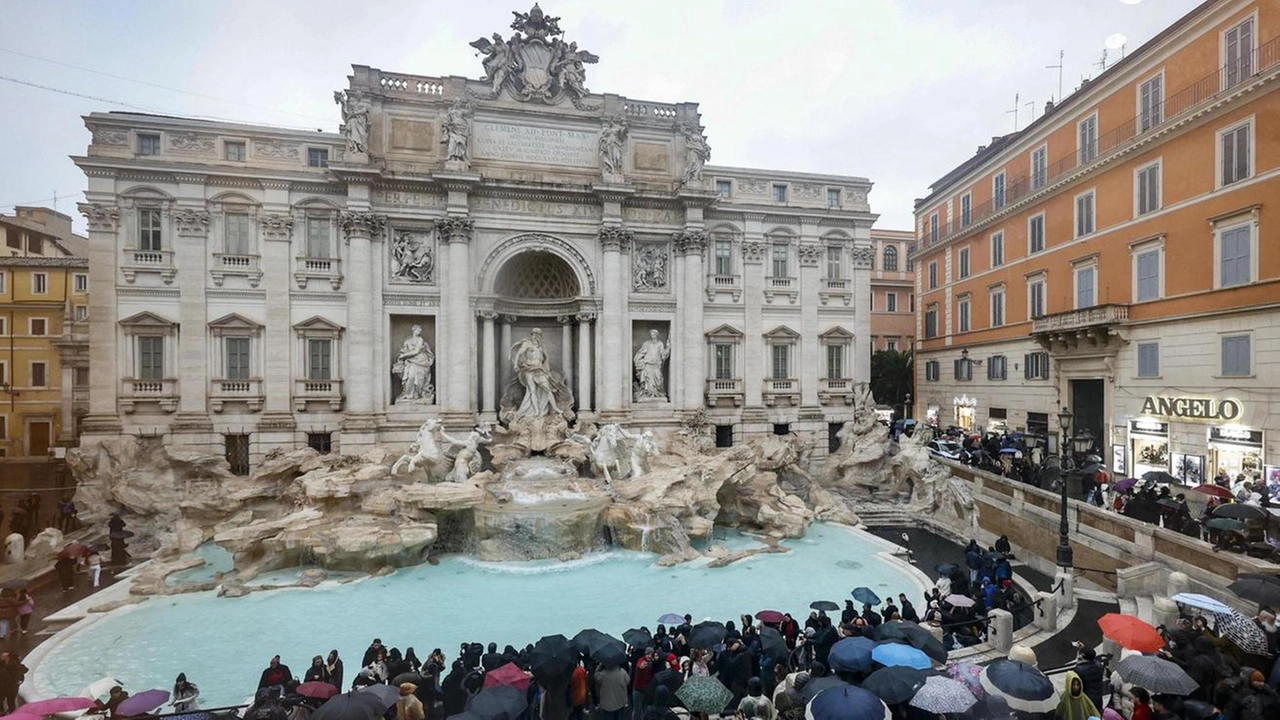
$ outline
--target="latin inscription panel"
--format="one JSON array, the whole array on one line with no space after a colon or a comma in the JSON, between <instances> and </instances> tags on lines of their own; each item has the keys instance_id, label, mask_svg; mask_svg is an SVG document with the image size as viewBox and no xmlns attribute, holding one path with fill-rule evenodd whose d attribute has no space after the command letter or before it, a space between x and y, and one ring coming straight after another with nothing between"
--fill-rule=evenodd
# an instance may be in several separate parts
<instances>
[{"instance_id":1,"label":"latin inscription panel","mask_svg":"<svg viewBox=\"0 0 1280 720\"><path fill-rule=\"evenodd\" d=\"M599 165L597 133L589 131L503 122L476 120L473 125L472 153L475 158L522 163L594 169Z\"/></svg>"}]
</instances>

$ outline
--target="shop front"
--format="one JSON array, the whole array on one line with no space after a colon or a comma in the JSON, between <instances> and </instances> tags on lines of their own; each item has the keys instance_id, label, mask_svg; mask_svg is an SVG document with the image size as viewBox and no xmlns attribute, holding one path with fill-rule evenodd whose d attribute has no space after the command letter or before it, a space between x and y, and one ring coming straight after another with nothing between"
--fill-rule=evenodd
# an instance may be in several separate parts
<instances>
[{"instance_id":1,"label":"shop front","mask_svg":"<svg viewBox=\"0 0 1280 720\"><path fill-rule=\"evenodd\" d=\"M1160 471L1168 472L1170 468L1169 423L1147 418L1138 418L1129 420L1128 432L1129 455L1131 459L1131 477L1141 477L1144 473Z\"/></svg>"},{"instance_id":2,"label":"shop front","mask_svg":"<svg viewBox=\"0 0 1280 720\"><path fill-rule=\"evenodd\" d=\"M953 417L952 424L957 427L963 428L967 433L973 433L975 426L975 419L977 403L976 399L965 396L953 397Z\"/></svg>"},{"instance_id":3,"label":"shop front","mask_svg":"<svg viewBox=\"0 0 1280 720\"><path fill-rule=\"evenodd\" d=\"M985 431L1001 434L1005 433L1009 431L1007 408L990 408L988 412L988 422Z\"/></svg>"},{"instance_id":4,"label":"shop front","mask_svg":"<svg viewBox=\"0 0 1280 720\"><path fill-rule=\"evenodd\" d=\"M1233 481L1243 474L1243 479L1253 481L1263 478L1264 464L1264 431L1237 425L1213 425L1208 429L1208 443L1211 478L1223 472Z\"/></svg>"}]
</instances>

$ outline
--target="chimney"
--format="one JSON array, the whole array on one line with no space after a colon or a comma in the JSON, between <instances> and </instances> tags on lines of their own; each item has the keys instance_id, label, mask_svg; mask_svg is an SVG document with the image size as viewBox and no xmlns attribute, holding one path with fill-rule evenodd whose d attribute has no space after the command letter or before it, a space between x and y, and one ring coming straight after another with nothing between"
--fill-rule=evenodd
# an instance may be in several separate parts
<instances>
[{"instance_id":1,"label":"chimney","mask_svg":"<svg viewBox=\"0 0 1280 720\"><path fill-rule=\"evenodd\" d=\"M976 153L980 153L984 151L987 147L986 145L979 145L977 149Z\"/></svg>"},{"instance_id":2,"label":"chimney","mask_svg":"<svg viewBox=\"0 0 1280 720\"><path fill-rule=\"evenodd\" d=\"M1052 98L1046 102L1044 108L1044 114L1048 114L1052 112L1055 108L1055 103Z\"/></svg>"}]
</instances>

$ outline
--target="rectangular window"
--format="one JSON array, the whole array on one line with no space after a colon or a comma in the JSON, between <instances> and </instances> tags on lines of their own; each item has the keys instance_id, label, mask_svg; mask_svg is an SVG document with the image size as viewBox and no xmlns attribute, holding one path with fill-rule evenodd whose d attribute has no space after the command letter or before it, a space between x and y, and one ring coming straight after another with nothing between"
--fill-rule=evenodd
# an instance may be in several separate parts
<instances>
[{"instance_id":1,"label":"rectangular window","mask_svg":"<svg viewBox=\"0 0 1280 720\"><path fill-rule=\"evenodd\" d=\"M139 236L138 243L138 249L146 251L159 252L162 248L161 212L156 209L143 209L138 211Z\"/></svg>"},{"instance_id":2,"label":"rectangular window","mask_svg":"<svg viewBox=\"0 0 1280 720\"><path fill-rule=\"evenodd\" d=\"M925 317L925 325L924 329L926 339L931 339L937 337L937 309L935 305L926 310Z\"/></svg>"},{"instance_id":3,"label":"rectangular window","mask_svg":"<svg viewBox=\"0 0 1280 720\"><path fill-rule=\"evenodd\" d=\"M1219 232L1220 278L1219 287L1224 288L1247 284L1252 281L1252 265L1251 258L1252 230L1249 225L1242 225Z\"/></svg>"},{"instance_id":4,"label":"rectangular window","mask_svg":"<svg viewBox=\"0 0 1280 720\"><path fill-rule=\"evenodd\" d=\"M1028 283L1028 313L1030 319L1035 319L1045 315L1045 282L1042 278Z\"/></svg>"},{"instance_id":5,"label":"rectangular window","mask_svg":"<svg viewBox=\"0 0 1280 720\"><path fill-rule=\"evenodd\" d=\"M1075 221L1076 238L1091 234L1095 231L1095 213L1094 192L1090 191L1077 197L1075 203Z\"/></svg>"},{"instance_id":6,"label":"rectangular window","mask_svg":"<svg viewBox=\"0 0 1280 720\"><path fill-rule=\"evenodd\" d=\"M997 210L1004 207L1006 198L1006 179L1005 175L1002 171L993 178L993 209Z\"/></svg>"},{"instance_id":7,"label":"rectangular window","mask_svg":"<svg viewBox=\"0 0 1280 720\"><path fill-rule=\"evenodd\" d=\"M88 318L88 305L76 305L74 309L74 321L82 321Z\"/></svg>"},{"instance_id":8,"label":"rectangular window","mask_svg":"<svg viewBox=\"0 0 1280 720\"><path fill-rule=\"evenodd\" d=\"M1154 378L1160 376L1159 361L1159 343L1155 342L1137 343L1137 376L1141 378Z\"/></svg>"},{"instance_id":9,"label":"rectangular window","mask_svg":"<svg viewBox=\"0 0 1280 720\"><path fill-rule=\"evenodd\" d=\"M827 278L832 279L840 279L842 276L842 257L841 248L834 246L829 246L826 252L826 268Z\"/></svg>"},{"instance_id":10,"label":"rectangular window","mask_svg":"<svg viewBox=\"0 0 1280 720\"><path fill-rule=\"evenodd\" d=\"M333 379L332 372L332 341L328 339L308 339L308 355L307 378L311 380L328 380Z\"/></svg>"},{"instance_id":11,"label":"rectangular window","mask_svg":"<svg viewBox=\"0 0 1280 720\"><path fill-rule=\"evenodd\" d=\"M997 232L991 236L990 240L991 256L991 267L994 268L1004 265L1004 237L1003 232Z\"/></svg>"},{"instance_id":12,"label":"rectangular window","mask_svg":"<svg viewBox=\"0 0 1280 720\"><path fill-rule=\"evenodd\" d=\"M243 142L236 142L228 141L224 143L224 157L226 161L243 162L246 160L246 144Z\"/></svg>"},{"instance_id":13,"label":"rectangular window","mask_svg":"<svg viewBox=\"0 0 1280 720\"><path fill-rule=\"evenodd\" d=\"M1024 355L1024 377L1027 379L1048 379L1049 375L1049 356L1047 352L1039 351Z\"/></svg>"},{"instance_id":14,"label":"rectangular window","mask_svg":"<svg viewBox=\"0 0 1280 720\"><path fill-rule=\"evenodd\" d=\"M967 247L958 250L958 277L962 279L968 277L970 273L970 249Z\"/></svg>"},{"instance_id":15,"label":"rectangular window","mask_svg":"<svg viewBox=\"0 0 1280 720\"><path fill-rule=\"evenodd\" d=\"M886 312L897 312L897 294L892 292L886 294Z\"/></svg>"},{"instance_id":16,"label":"rectangular window","mask_svg":"<svg viewBox=\"0 0 1280 720\"><path fill-rule=\"evenodd\" d=\"M8 275L5 271L0 271L0 294L3 294L7 292L7 279Z\"/></svg>"},{"instance_id":17,"label":"rectangular window","mask_svg":"<svg viewBox=\"0 0 1280 720\"><path fill-rule=\"evenodd\" d=\"M324 168L328 166L329 157L329 153L328 149L320 148L309 148L307 152L307 160L310 167Z\"/></svg>"},{"instance_id":18,"label":"rectangular window","mask_svg":"<svg viewBox=\"0 0 1280 720\"><path fill-rule=\"evenodd\" d=\"M1222 376L1251 376L1251 362L1250 353L1251 337L1247 335L1223 336L1221 340L1222 356Z\"/></svg>"},{"instance_id":19,"label":"rectangular window","mask_svg":"<svg viewBox=\"0 0 1280 720\"><path fill-rule=\"evenodd\" d=\"M1096 304L1096 266L1088 265L1076 268L1075 272L1076 294L1076 300L1075 309L1081 309L1091 307Z\"/></svg>"},{"instance_id":20,"label":"rectangular window","mask_svg":"<svg viewBox=\"0 0 1280 720\"><path fill-rule=\"evenodd\" d=\"M1140 253L1135 256L1136 289L1135 296L1136 301L1140 302L1154 300L1160 298L1160 259L1161 251L1157 248Z\"/></svg>"},{"instance_id":21,"label":"rectangular window","mask_svg":"<svg viewBox=\"0 0 1280 720\"><path fill-rule=\"evenodd\" d=\"M972 361L962 358L954 360L953 371L953 376L955 380L962 381L968 381L972 379Z\"/></svg>"},{"instance_id":22,"label":"rectangular window","mask_svg":"<svg viewBox=\"0 0 1280 720\"><path fill-rule=\"evenodd\" d=\"M31 274L31 291L33 295L44 295L48 293L48 280L47 273L41 272Z\"/></svg>"},{"instance_id":23,"label":"rectangular window","mask_svg":"<svg viewBox=\"0 0 1280 720\"><path fill-rule=\"evenodd\" d=\"M1156 75L1139 86L1139 112L1140 132L1144 132L1160 124L1163 120L1163 75Z\"/></svg>"},{"instance_id":24,"label":"rectangular window","mask_svg":"<svg viewBox=\"0 0 1280 720\"><path fill-rule=\"evenodd\" d=\"M1003 290L995 290L990 294L991 327L999 327L1004 325L1005 321L1005 296Z\"/></svg>"},{"instance_id":25,"label":"rectangular window","mask_svg":"<svg viewBox=\"0 0 1280 720\"><path fill-rule=\"evenodd\" d=\"M886 341L886 350L890 352L897 352L897 341L892 339Z\"/></svg>"},{"instance_id":26,"label":"rectangular window","mask_svg":"<svg viewBox=\"0 0 1280 720\"><path fill-rule=\"evenodd\" d=\"M844 346L840 345L827 345L827 378L834 379L844 378Z\"/></svg>"},{"instance_id":27,"label":"rectangular window","mask_svg":"<svg viewBox=\"0 0 1280 720\"><path fill-rule=\"evenodd\" d=\"M841 192L839 189L831 188L827 190L827 203L829 207L839 207L841 203Z\"/></svg>"},{"instance_id":28,"label":"rectangular window","mask_svg":"<svg viewBox=\"0 0 1280 720\"><path fill-rule=\"evenodd\" d=\"M307 257L315 259L327 259L332 257L331 224L328 218L307 217L306 225Z\"/></svg>"},{"instance_id":29,"label":"rectangular window","mask_svg":"<svg viewBox=\"0 0 1280 720\"><path fill-rule=\"evenodd\" d=\"M90 373L88 367L75 367L73 374L73 387L87 387L90 382Z\"/></svg>"},{"instance_id":30,"label":"rectangular window","mask_svg":"<svg viewBox=\"0 0 1280 720\"><path fill-rule=\"evenodd\" d=\"M775 244L772 248L772 277L783 278L789 276L789 253L788 246L784 244Z\"/></svg>"},{"instance_id":31,"label":"rectangular window","mask_svg":"<svg viewBox=\"0 0 1280 720\"><path fill-rule=\"evenodd\" d=\"M789 345L776 344L771 347L772 367L772 379L790 379L789 366Z\"/></svg>"},{"instance_id":32,"label":"rectangular window","mask_svg":"<svg viewBox=\"0 0 1280 720\"><path fill-rule=\"evenodd\" d=\"M31 371L30 386L34 388L42 388L47 387L47 364L42 361L31 362Z\"/></svg>"},{"instance_id":33,"label":"rectangular window","mask_svg":"<svg viewBox=\"0 0 1280 720\"><path fill-rule=\"evenodd\" d=\"M1252 76L1254 71L1254 23L1251 17L1230 29L1223 35L1225 60L1225 82L1224 89L1231 87Z\"/></svg>"},{"instance_id":34,"label":"rectangular window","mask_svg":"<svg viewBox=\"0 0 1280 720\"><path fill-rule=\"evenodd\" d=\"M1031 152L1031 180L1033 189L1038 189L1044 186L1047 182L1047 146L1042 146Z\"/></svg>"},{"instance_id":35,"label":"rectangular window","mask_svg":"<svg viewBox=\"0 0 1280 720\"><path fill-rule=\"evenodd\" d=\"M715 241L714 250L715 255L714 260L714 271L717 276L730 276L733 274L732 261L732 241L725 239L719 239Z\"/></svg>"},{"instance_id":36,"label":"rectangular window","mask_svg":"<svg viewBox=\"0 0 1280 720\"><path fill-rule=\"evenodd\" d=\"M928 273L929 289L936 289L938 284L938 279L937 264L936 261L930 263L928 267Z\"/></svg>"},{"instance_id":37,"label":"rectangular window","mask_svg":"<svg viewBox=\"0 0 1280 720\"><path fill-rule=\"evenodd\" d=\"M6 233L6 245L11 248L18 250L21 250L23 246L23 236L16 233Z\"/></svg>"},{"instance_id":38,"label":"rectangular window","mask_svg":"<svg viewBox=\"0 0 1280 720\"><path fill-rule=\"evenodd\" d=\"M1041 252L1045 249L1045 215L1042 213L1028 219L1028 253L1033 254Z\"/></svg>"},{"instance_id":39,"label":"rectangular window","mask_svg":"<svg viewBox=\"0 0 1280 720\"><path fill-rule=\"evenodd\" d=\"M1159 209L1161 205L1160 185L1161 171L1161 163L1154 163L1138 170L1135 176L1136 208L1136 215L1141 216Z\"/></svg>"},{"instance_id":40,"label":"rectangular window","mask_svg":"<svg viewBox=\"0 0 1280 720\"><path fill-rule=\"evenodd\" d=\"M8 334L7 317L0 316L0 336L4 336Z\"/></svg>"},{"instance_id":41,"label":"rectangular window","mask_svg":"<svg viewBox=\"0 0 1280 720\"><path fill-rule=\"evenodd\" d=\"M330 454L332 447L332 433L326 432L320 433L307 433L307 445L321 454Z\"/></svg>"},{"instance_id":42,"label":"rectangular window","mask_svg":"<svg viewBox=\"0 0 1280 720\"><path fill-rule=\"evenodd\" d=\"M73 275L73 288L75 293L86 293L88 290L88 274L78 273Z\"/></svg>"},{"instance_id":43,"label":"rectangular window","mask_svg":"<svg viewBox=\"0 0 1280 720\"><path fill-rule=\"evenodd\" d=\"M933 213L930 218L929 228L930 238L930 243L936 243L939 238L939 218L937 213Z\"/></svg>"},{"instance_id":44,"label":"rectangular window","mask_svg":"<svg viewBox=\"0 0 1280 720\"><path fill-rule=\"evenodd\" d=\"M1007 380L1007 366L1006 357L1002 355L996 355L988 358L987 363L987 380Z\"/></svg>"},{"instance_id":45,"label":"rectangular window","mask_svg":"<svg viewBox=\"0 0 1280 720\"><path fill-rule=\"evenodd\" d=\"M787 203L787 185L776 184L772 186L772 196L774 201L780 203Z\"/></svg>"},{"instance_id":46,"label":"rectangular window","mask_svg":"<svg viewBox=\"0 0 1280 720\"><path fill-rule=\"evenodd\" d=\"M915 301L914 294L909 294L909 308L908 312L915 314L914 313L916 312L915 307Z\"/></svg>"},{"instance_id":47,"label":"rectangular window","mask_svg":"<svg viewBox=\"0 0 1280 720\"><path fill-rule=\"evenodd\" d=\"M876 306L875 299L876 295L874 290L872 290L869 295L869 303L868 308L870 311L874 311Z\"/></svg>"},{"instance_id":48,"label":"rectangular window","mask_svg":"<svg viewBox=\"0 0 1280 720\"><path fill-rule=\"evenodd\" d=\"M29 255L42 255L44 246L42 237L38 235L29 235L27 238L27 250Z\"/></svg>"},{"instance_id":49,"label":"rectangular window","mask_svg":"<svg viewBox=\"0 0 1280 720\"><path fill-rule=\"evenodd\" d=\"M970 300L966 298L959 301L957 306L958 322L959 332L969 332L971 324Z\"/></svg>"},{"instance_id":50,"label":"rectangular window","mask_svg":"<svg viewBox=\"0 0 1280 720\"><path fill-rule=\"evenodd\" d=\"M229 255L251 255L250 244L250 218L248 214L238 213L231 213L224 216L224 252Z\"/></svg>"},{"instance_id":51,"label":"rectangular window","mask_svg":"<svg viewBox=\"0 0 1280 720\"><path fill-rule=\"evenodd\" d=\"M1220 133L1221 177L1221 186L1226 186L1251 177L1251 162L1250 139L1251 123L1247 123Z\"/></svg>"},{"instance_id":52,"label":"rectangular window","mask_svg":"<svg viewBox=\"0 0 1280 720\"><path fill-rule=\"evenodd\" d=\"M1098 122L1097 115L1095 114L1079 122L1078 127L1078 144L1079 164L1083 165L1095 159L1098 153Z\"/></svg>"},{"instance_id":53,"label":"rectangular window","mask_svg":"<svg viewBox=\"0 0 1280 720\"><path fill-rule=\"evenodd\" d=\"M732 183L728 180L716 180L716 186L718 197L722 199L727 199L731 197L732 189Z\"/></svg>"},{"instance_id":54,"label":"rectangular window","mask_svg":"<svg viewBox=\"0 0 1280 720\"><path fill-rule=\"evenodd\" d=\"M971 224L972 216L972 198L970 193L967 193L961 197L961 226L966 227Z\"/></svg>"},{"instance_id":55,"label":"rectangular window","mask_svg":"<svg viewBox=\"0 0 1280 720\"><path fill-rule=\"evenodd\" d=\"M882 266L885 271L898 271L898 251L895 246L890 245L885 247L883 254L883 264Z\"/></svg>"},{"instance_id":56,"label":"rectangular window","mask_svg":"<svg viewBox=\"0 0 1280 720\"><path fill-rule=\"evenodd\" d=\"M29 318L29 325L30 335L35 336L43 336L47 335L47 319L43 318Z\"/></svg>"},{"instance_id":57,"label":"rectangular window","mask_svg":"<svg viewBox=\"0 0 1280 720\"><path fill-rule=\"evenodd\" d=\"M4 415L0 415L0 439L8 439L7 426L8 417ZM5 448L0 448L0 457L6 456Z\"/></svg>"},{"instance_id":58,"label":"rectangular window","mask_svg":"<svg viewBox=\"0 0 1280 720\"><path fill-rule=\"evenodd\" d=\"M7 372L8 368L7 362L3 361L0 361L0 384L9 384L10 380Z\"/></svg>"},{"instance_id":59,"label":"rectangular window","mask_svg":"<svg viewBox=\"0 0 1280 720\"><path fill-rule=\"evenodd\" d=\"M250 378L250 337L229 337L224 339L226 359L225 378L235 380L244 380Z\"/></svg>"},{"instance_id":60,"label":"rectangular window","mask_svg":"<svg viewBox=\"0 0 1280 720\"><path fill-rule=\"evenodd\" d=\"M734 378L733 346L730 344L716 344L714 347L715 379L720 380L730 380Z\"/></svg>"},{"instance_id":61,"label":"rectangular window","mask_svg":"<svg viewBox=\"0 0 1280 720\"><path fill-rule=\"evenodd\" d=\"M138 155L160 155L160 135L156 134L142 133L137 134Z\"/></svg>"},{"instance_id":62,"label":"rectangular window","mask_svg":"<svg viewBox=\"0 0 1280 720\"><path fill-rule=\"evenodd\" d=\"M138 354L138 379L151 380L159 380L165 377L164 365L164 338L160 336L141 336L136 339Z\"/></svg>"},{"instance_id":63,"label":"rectangular window","mask_svg":"<svg viewBox=\"0 0 1280 720\"><path fill-rule=\"evenodd\" d=\"M940 380L940 363L935 360L930 360L925 362L925 380L933 382Z\"/></svg>"}]
</instances>

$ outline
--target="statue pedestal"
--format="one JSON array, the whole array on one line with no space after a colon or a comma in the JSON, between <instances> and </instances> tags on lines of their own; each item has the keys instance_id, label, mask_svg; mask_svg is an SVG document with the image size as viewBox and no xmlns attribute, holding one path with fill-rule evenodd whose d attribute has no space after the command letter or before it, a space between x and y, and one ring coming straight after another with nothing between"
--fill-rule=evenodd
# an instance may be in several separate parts
<instances>
[{"instance_id":1,"label":"statue pedestal","mask_svg":"<svg viewBox=\"0 0 1280 720\"><path fill-rule=\"evenodd\" d=\"M470 172L470 167L469 162L455 160L451 160L445 162L445 170L452 172Z\"/></svg>"}]
</instances>

